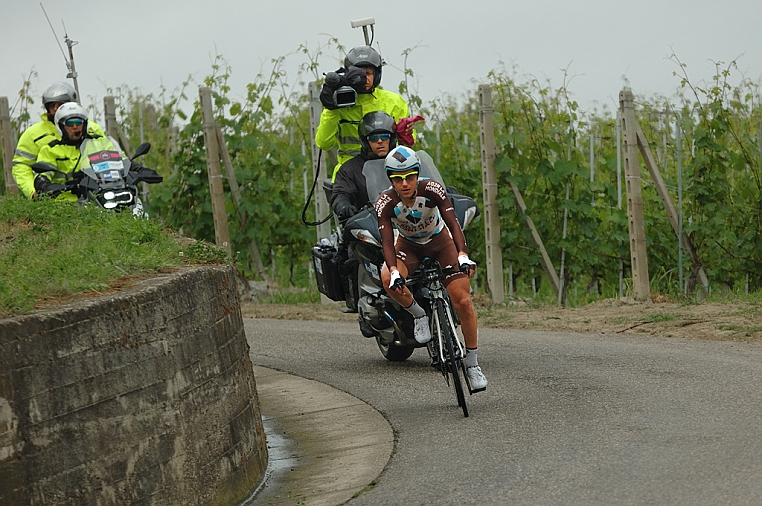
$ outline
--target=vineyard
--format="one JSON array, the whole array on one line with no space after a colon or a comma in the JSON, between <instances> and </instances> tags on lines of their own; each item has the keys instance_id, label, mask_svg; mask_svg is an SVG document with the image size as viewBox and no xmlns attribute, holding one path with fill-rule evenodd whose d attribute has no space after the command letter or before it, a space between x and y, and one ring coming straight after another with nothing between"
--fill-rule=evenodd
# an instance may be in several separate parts
<instances>
[{"instance_id":1,"label":"vineyard","mask_svg":"<svg viewBox=\"0 0 762 506\"><path fill-rule=\"evenodd\" d=\"M274 60L270 71L261 74L247 86L244 99L234 99L228 81L233 69L218 55L203 83L185 82L172 91L148 96L126 86L110 90L116 99L119 121L134 150L142 137L154 146L144 162L164 175L165 182L152 188L147 203L151 215L184 235L213 242L215 238L197 85L209 86L241 191L240 208L226 200L235 262L248 278L257 278L247 244L256 240L264 263L280 286L310 287L310 249L316 239L315 229L302 224L301 213L312 178L307 82L319 79L336 64L319 63L321 52L300 48L299 55L305 60L296 81L289 83L282 68L285 57ZM498 200L506 293L517 296L556 300L541 267L540 253L511 190L511 182L518 187L557 272L562 272L569 305L629 294L630 256L624 177L621 165L617 109L581 111L565 81L558 87L520 76L516 69L499 68L481 80L492 87L497 154ZM697 268L704 267L712 291L748 293L762 288L762 118L760 84L734 75L735 63L716 65L716 75L707 82L692 82L684 65L674 56L676 94L669 98L636 96L636 116L681 216L683 228L702 263L696 266L681 254L680 244L647 171L643 170L643 198L651 292L675 298L692 297L697 292ZM482 202L478 93L424 100L414 90L415 72L405 67L405 81L383 83L406 98L413 114L422 114L427 120L418 132L418 146L432 155L448 184ZM19 131L36 118L36 103L26 84L12 112L12 122ZM484 266L484 222L477 220L466 232L473 259ZM90 104L91 116L100 123L99 106ZM485 290L481 272L474 287L477 292ZM183 104L193 102L192 110L183 111Z\"/></svg>"}]
</instances>

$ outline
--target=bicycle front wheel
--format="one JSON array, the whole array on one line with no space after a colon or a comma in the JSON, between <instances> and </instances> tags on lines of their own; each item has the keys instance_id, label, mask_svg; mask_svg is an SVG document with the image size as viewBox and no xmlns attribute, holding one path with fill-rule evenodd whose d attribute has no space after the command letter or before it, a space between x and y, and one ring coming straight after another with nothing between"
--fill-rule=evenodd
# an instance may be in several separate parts
<instances>
[{"instance_id":1,"label":"bicycle front wheel","mask_svg":"<svg viewBox=\"0 0 762 506\"><path fill-rule=\"evenodd\" d=\"M445 305L443 301L437 301L436 308L444 343L447 350L446 368L452 377L458 404L462 409L465 418L469 416L463 386L464 379L460 375L463 369L462 365L462 357L459 356L459 348L456 343L457 337L453 330L454 326L450 307Z\"/></svg>"}]
</instances>

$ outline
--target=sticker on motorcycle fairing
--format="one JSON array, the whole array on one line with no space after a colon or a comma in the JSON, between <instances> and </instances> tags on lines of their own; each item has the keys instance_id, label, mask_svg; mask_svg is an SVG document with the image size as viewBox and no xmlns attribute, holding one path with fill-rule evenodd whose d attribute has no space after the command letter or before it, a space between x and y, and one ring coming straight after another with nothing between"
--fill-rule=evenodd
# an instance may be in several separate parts
<instances>
[{"instance_id":1,"label":"sticker on motorcycle fairing","mask_svg":"<svg viewBox=\"0 0 762 506\"><path fill-rule=\"evenodd\" d=\"M106 172L99 171L99 176L103 182L111 182L118 181L122 179L121 174L119 170L110 170Z\"/></svg>"},{"instance_id":2,"label":"sticker on motorcycle fairing","mask_svg":"<svg viewBox=\"0 0 762 506\"><path fill-rule=\"evenodd\" d=\"M106 150L88 155L91 166L96 173L112 170L118 170L123 169L124 165L120 153L116 151L111 151Z\"/></svg>"},{"instance_id":3,"label":"sticker on motorcycle fairing","mask_svg":"<svg viewBox=\"0 0 762 506\"><path fill-rule=\"evenodd\" d=\"M381 279L379 273L378 267L374 264L368 260L363 259L365 260L364 261L365 268L369 275L378 280L380 280Z\"/></svg>"}]
</instances>

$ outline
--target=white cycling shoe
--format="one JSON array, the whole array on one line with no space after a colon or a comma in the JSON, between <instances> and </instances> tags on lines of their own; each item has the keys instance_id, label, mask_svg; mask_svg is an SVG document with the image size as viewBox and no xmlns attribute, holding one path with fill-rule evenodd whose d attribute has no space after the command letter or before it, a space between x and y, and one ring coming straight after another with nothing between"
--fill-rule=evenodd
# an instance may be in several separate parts
<instances>
[{"instance_id":1,"label":"white cycling shoe","mask_svg":"<svg viewBox=\"0 0 762 506\"><path fill-rule=\"evenodd\" d=\"M414 337L418 343L423 344L428 342L432 339L431 333L429 328L428 319L425 315L424 317L414 318Z\"/></svg>"},{"instance_id":2,"label":"white cycling shoe","mask_svg":"<svg viewBox=\"0 0 762 506\"><path fill-rule=\"evenodd\" d=\"M466 370L472 392L476 392L485 390L487 386L488 382L485 376L482 372L480 366L473 366L471 367L467 367Z\"/></svg>"}]
</instances>

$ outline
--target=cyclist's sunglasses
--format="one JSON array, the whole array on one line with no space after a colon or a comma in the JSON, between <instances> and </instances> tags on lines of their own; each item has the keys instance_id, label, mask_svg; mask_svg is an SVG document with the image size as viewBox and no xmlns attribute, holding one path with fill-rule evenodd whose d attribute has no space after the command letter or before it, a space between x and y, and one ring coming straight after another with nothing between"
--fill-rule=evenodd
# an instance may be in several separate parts
<instances>
[{"instance_id":1,"label":"cyclist's sunglasses","mask_svg":"<svg viewBox=\"0 0 762 506\"><path fill-rule=\"evenodd\" d=\"M393 174L389 175L390 180L391 179L398 179L401 181L412 181L412 176L418 177L419 172L416 169L416 171L405 173L407 174Z\"/></svg>"},{"instance_id":2,"label":"cyclist's sunglasses","mask_svg":"<svg viewBox=\"0 0 762 506\"><path fill-rule=\"evenodd\" d=\"M367 139L371 142L378 142L379 140L386 141L390 139L391 134L387 133L381 133L377 134L370 134Z\"/></svg>"},{"instance_id":3,"label":"cyclist's sunglasses","mask_svg":"<svg viewBox=\"0 0 762 506\"><path fill-rule=\"evenodd\" d=\"M64 121L64 125L69 127L82 125L84 122L84 120L80 118L71 118Z\"/></svg>"}]
</instances>

